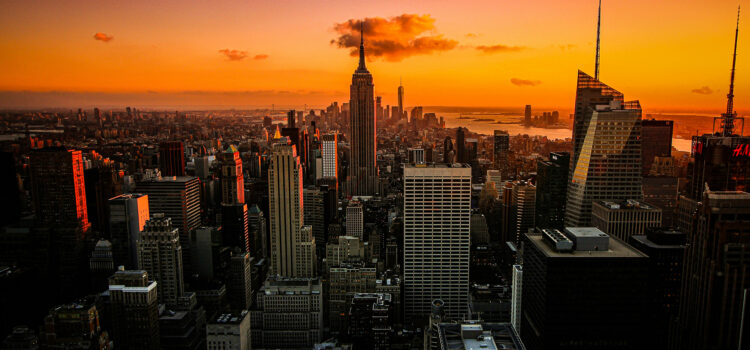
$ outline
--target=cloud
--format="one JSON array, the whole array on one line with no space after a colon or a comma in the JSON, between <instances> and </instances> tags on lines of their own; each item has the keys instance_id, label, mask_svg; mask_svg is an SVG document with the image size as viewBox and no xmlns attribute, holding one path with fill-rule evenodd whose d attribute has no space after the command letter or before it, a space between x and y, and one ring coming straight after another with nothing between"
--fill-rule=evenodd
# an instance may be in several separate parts
<instances>
[{"instance_id":1,"label":"cloud","mask_svg":"<svg viewBox=\"0 0 750 350\"><path fill-rule=\"evenodd\" d=\"M705 86L698 88L690 90L692 91L690 92L698 94L707 95L712 94L714 92L711 88L707 86Z\"/></svg>"},{"instance_id":2,"label":"cloud","mask_svg":"<svg viewBox=\"0 0 750 350\"><path fill-rule=\"evenodd\" d=\"M264 60L268 58L269 56L266 54L258 54L253 57L254 60Z\"/></svg>"},{"instance_id":3,"label":"cloud","mask_svg":"<svg viewBox=\"0 0 750 350\"><path fill-rule=\"evenodd\" d=\"M530 86L531 87L536 86L542 83L541 81L537 80L529 80L517 78L511 78L510 81L513 84L520 87Z\"/></svg>"},{"instance_id":4,"label":"cloud","mask_svg":"<svg viewBox=\"0 0 750 350\"><path fill-rule=\"evenodd\" d=\"M474 33L469 33L465 34L465 37L470 38L476 38L480 36L480 34Z\"/></svg>"},{"instance_id":5,"label":"cloud","mask_svg":"<svg viewBox=\"0 0 750 350\"><path fill-rule=\"evenodd\" d=\"M245 51L222 49L223 50L218 50L218 52L226 56L227 60L232 61L238 61L242 60L247 57L247 52Z\"/></svg>"},{"instance_id":6,"label":"cloud","mask_svg":"<svg viewBox=\"0 0 750 350\"><path fill-rule=\"evenodd\" d=\"M96 40L106 43L112 40L114 37L101 32L98 32L92 37Z\"/></svg>"},{"instance_id":7,"label":"cloud","mask_svg":"<svg viewBox=\"0 0 750 350\"><path fill-rule=\"evenodd\" d=\"M577 47L577 45L573 44L568 44L566 45L558 45L558 48L563 51L570 50L571 50Z\"/></svg>"},{"instance_id":8,"label":"cloud","mask_svg":"<svg viewBox=\"0 0 750 350\"><path fill-rule=\"evenodd\" d=\"M364 19L365 51L368 57L379 57L389 61L400 61L410 56L431 54L435 52L452 50L458 45L458 41L446 38L436 32L435 20L429 15L403 14L398 16L388 18L376 17ZM345 22L335 24L333 29L339 36L330 42L341 48L349 48L351 56L357 56L360 42L360 28L361 20L351 19Z\"/></svg>"},{"instance_id":9,"label":"cloud","mask_svg":"<svg viewBox=\"0 0 750 350\"><path fill-rule=\"evenodd\" d=\"M520 46L511 46L499 44L493 45L488 46L484 45L477 46L476 49L486 54L502 53L509 52L518 52L526 49L526 47Z\"/></svg>"}]
</instances>

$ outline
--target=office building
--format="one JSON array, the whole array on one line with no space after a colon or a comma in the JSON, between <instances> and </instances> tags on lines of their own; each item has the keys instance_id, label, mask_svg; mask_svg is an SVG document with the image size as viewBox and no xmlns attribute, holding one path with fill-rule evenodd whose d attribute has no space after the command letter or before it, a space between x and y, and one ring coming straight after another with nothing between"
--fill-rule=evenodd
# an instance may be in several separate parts
<instances>
[{"instance_id":1,"label":"office building","mask_svg":"<svg viewBox=\"0 0 750 350\"><path fill-rule=\"evenodd\" d=\"M526 125L530 125L531 124L532 116L532 106L530 105L526 105L524 111L524 122Z\"/></svg>"},{"instance_id":2,"label":"office building","mask_svg":"<svg viewBox=\"0 0 750 350\"><path fill-rule=\"evenodd\" d=\"M354 348L358 349L375 350L381 350L390 349L392 332L391 305L392 296L390 294L370 293L356 293L352 296L351 307L347 310L348 322L347 337L353 344Z\"/></svg>"},{"instance_id":3,"label":"office building","mask_svg":"<svg viewBox=\"0 0 750 350\"><path fill-rule=\"evenodd\" d=\"M565 152L554 152L550 153L549 160L539 160L537 163L537 169L536 188L537 188L535 209L536 213L536 227L545 228L555 228L562 229L564 226L565 210L567 187L567 179L569 171L570 157L569 153Z\"/></svg>"},{"instance_id":4,"label":"office building","mask_svg":"<svg viewBox=\"0 0 750 350\"><path fill-rule=\"evenodd\" d=\"M107 331L101 329L99 311L97 307L97 298L93 296L84 298L75 302L54 307L44 319L44 323L40 332L40 345L45 349L86 349L107 350L112 349Z\"/></svg>"},{"instance_id":5,"label":"office building","mask_svg":"<svg viewBox=\"0 0 750 350\"><path fill-rule=\"evenodd\" d=\"M112 245L109 241L102 239L97 241L89 259L89 270L92 290L99 292L107 289L108 279L115 271Z\"/></svg>"},{"instance_id":6,"label":"office building","mask_svg":"<svg viewBox=\"0 0 750 350\"><path fill-rule=\"evenodd\" d=\"M233 314L221 314L214 320L207 323L206 332L206 340L207 348L213 350L251 350L251 337L250 318L249 311L246 310L239 313Z\"/></svg>"},{"instance_id":7,"label":"office building","mask_svg":"<svg viewBox=\"0 0 750 350\"><path fill-rule=\"evenodd\" d=\"M455 157L455 153L453 141L450 137L446 137L443 144L443 162L447 164L452 164L454 161Z\"/></svg>"},{"instance_id":8,"label":"office building","mask_svg":"<svg viewBox=\"0 0 750 350\"><path fill-rule=\"evenodd\" d=\"M458 127L456 134L456 138L455 147L456 153L455 158L457 163L463 164L468 162L466 149L465 136L465 129Z\"/></svg>"},{"instance_id":9,"label":"office building","mask_svg":"<svg viewBox=\"0 0 750 350\"><path fill-rule=\"evenodd\" d=\"M13 153L9 152L0 152L0 193L5 193L5 200L0 203L0 226L4 226L18 221L21 216L21 191L19 185L18 174L16 160Z\"/></svg>"},{"instance_id":10,"label":"office building","mask_svg":"<svg viewBox=\"0 0 750 350\"><path fill-rule=\"evenodd\" d=\"M363 206L361 202L357 201L353 201L348 204L346 211L346 235L356 237L363 241L364 238L364 215Z\"/></svg>"},{"instance_id":11,"label":"office building","mask_svg":"<svg viewBox=\"0 0 750 350\"><path fill-rule=\"evenodd\" d=\"M110 215L109 220L109 228L110 238L113 248L113 255L115 266L124 266L128 269L135 269L137 266L137 243L140 233L150 216L148 196L143 194L122 194L108 200L109 210Z\"/></svg>"},{"instance_id":12,"label":"office building","mask_svg":"<svg viewBox=\"0 0 750 350\"><path fill-rule=\"evenodd\" d=\"M111 334L118 347L129 349L148 349L157 350L161 349L160 339L157 282L149 280L148 272L141 270L123 270L116 271L109 281L109 292L111 307Z\"/></svg>"},{"instance_id":13,"label":"office building","mask_svg":"<svg viewBox=\"0 0 750 350\"><path fill-rule=\"evenodd\" d=\"M252 271L255 260L248 252L234 251L229 262L229 271L226 280L227 296L231 310L238 311L249 309L254 298L254 292L252 288L252 282L253 280Z\"/></svg>"},{"instance_id":14,"label":"office building","mask_svg":"<svg viewBox=\"0 0 750 350\"><path fill-rule=\"evenodd\" d=\"M370 196L378 193L378 171L376 163L377 146L376 129L376 121L374 113L374 88L372 76L365 66L364 42L362 33L359 51L359 65L352 77L352 83L350 87L350 126L351 160L349 174L350 179L349 190L350 195Z\"/></svg>"},{"instance_id":15,"label":"office building","mask_svg":"<svg viewBox=\"0 0 750 350\"><path fill-rule=\"evenodd\" d=\"M404 114L405 110L404 105L404 88L400 79L400 82L399 86L397 90L398 101L397 112L398 112L397 116L392 116L397 119L395 120L399 120L403 119Z\"/></svg>"},{"instance_id":16,"label":"office building","mask_svg":"<svg viewBox=\"0 0 750 350\"><path fill-rule=\"evenodd\" d=\"M508 132L503 130L494 130L493 145L493 153L494 169L500 170L501 172L505 172L508 168L509 136Z\"/></svg>"},{"instance_id":17,"label":"office building","mask_svg":"<svg viewBox=\"0 0 750 350\"><path fill-rule=\"evenodd\" d=\"M463 323L440 323L438 326L438 343L436 349L441 350L473 350L480 349L495 350L499 349L516 350L524 350L526 349L517 331L509 323L495 323L476 321L468 321Z\"/></svg>"},{"instance_id":18,"label":"office building","mask_svg":"<svg viewBox=\"0 0 750 350\"><path fill-rule=\"evenodd\" d=\"M294 146L286 144L274 144L268 173L269 179L270 242L271 274L292 277L313 277L316 263L315 252L315 243L311 227L303 227L304 221L302 179L302 173L299 159L296 154Z\"/></svg>"},{"instance_id":19,"label":"office building","mask_svg":"<svg viewBox=\"0 0 750 350\"><path fill-rule=\"evenodd\" d=\"M259 258L265 258L269 256L268 233L266 219L263 213L255 203L248 211L248 223L249 225L251 256Z\"/></svg>"},{"instance_id":20,"label":"office building","mask_svg":"<svg viewBox=\"0 0 750 350\"><path fill-rule=\"evenodd\" d=\"M643 179L643 200L657 208L661 209L662 213L662 226L668 227L673 226L677 208L679 184L679 178L672 176L645 176ZM655 167L650 168L653 171Z\"/></svg>"},{"instance_id":21,"label":"office building","mask_svg":"<svg viewBox=\"0 0 750 350\"><path fill-rule=\"evenodd\" d=\"M81 239L88 231L91 225L88 220L82 155L80 150L70 150L60 147L49 147L32 151L29 156L32 198L37 219L42 225L54 227L76 228L81 230Z\"/></svg>"},{"instance_id":22,"label":"office building","mask_svg":"<svg viewBox=\"0 0 750 350\"><path fill-rule=\"evenodd\" d=\"M187 274L192 272L190 252L190 233L201 225L200 180L196 177L181 176L163 177L157 176L138 182L136 186L137 192L148 196L149 209L151 213L163 213L165 217L170 218L173 226L178 229L180 242L183 252L183 260L186 264Z\"/></svg>"},{"instance_id":23,"label":"office building","mask_svg":"<svg viewBox=\"0 0 750 350\"><path fill-rule=\"evenodd\" d=\"M446 316L452 319L458 319L466 313L468 301L471 195L471 168L465 165L456 164L452 165L436 164L422 167L406 165L404 169L404 298L404 312L408 323L425 324L429 315L433 300L440 299L445 302Z\"/></svg>"},{"instance_id":24,"label":"office building","mask_svg":"<svg viewBox=\"0 0 750 350\"><path fill-rule=\"evenodd\" d=\"M517 264L512 267L512 287L511 314L511 324L517 332L521 331L522 312L521 308L522 304L523 269L523 265Z\"/></svg>"},{"instance_id":25,"label":"office building","mask_svg":"<svg viewBox=\"0 0 750 350\"><path fill-rule=\"evenodd\" d=\"M588 116L588 127L585 135L578 135L585 138L578 152L574 157L567 194L565 226L589 226L591 221L591 211L592 203L599 200L618 200L633 199L640 200L642 196L641 153L640 133L641 109L637 101L623 103L614 99L609 105L596 105ZM578 142L574 137L574 143Z\"/></svg>"},{"instance_id":26,"label":"office building","mask_svg":"<svg viewBox=\"0 0 750 350\"><path fill-rule=\"evenodd\" d=\"M319 278L290 278L269 276L257 296L256 304L251 311L252 348L292 349L309 348L323 340L323 305L322 284Z\"/></svg>"},{"instance_id":27,"label":"office building","mask_svg":"<svg viewBox=\"0 0 750 350\"><path fill-rule=\"evenodd\" d=\"M197 277L198 281L203 284L208 284L212 282L219 271L222 263L220 258L223 244L222 239L221 227L205 226L201 226L195 230L191 238L191 247L193 247L192 256L192 263L195 268L193 277Z\"/></svg>"},{"instance_id":28,"label":"office building","mask_svg":"<svg viewBox=\"0 0 750 350\"><path fill-rule=\"evenodd\" d=\"M514 234L513 241L519 247L522 235L535 227L535 211L537 188L532 184L525 181L515 181L512 184L511 201L513 208L511 213L515 216L513 222L515 225L513 232Z\"/></svg>"},{"instance_id":29,"label":"office building","mask_svg":"<svg viewBox=\"0 0 750 350\"><path fill-rule=\"evenodd\" d=\"M635 235L643 235L648 227L658 227L662 225L662 210L645 203L634 200L620 201L622 202L606 201L600 201L594 202L592 210L592 226L611 236L616 237L624 241L628 241L630 236Z\"/></svg>"},{"instance_id":30,"label":"office building","mask_svg":"<svg viewBox=\"0 0 750 350\"><path fill-rule=\"evenodd\" d=\"M365 248L362 240L358 237L346 236L338 236L335 241L329 242L326 246L326 266L331 267L338 266L347 261L363 261L366 255Z\"/></svg>"},{"instance_id":31,"label":"office building","mask_svg":"<svg viewBox=\"0 0 750 350\"><path fill-rule=\"evenodd\" d=\"M681 349L740 349L740 338L745 346L747 338L747 302L750 286L750 276L747 272L750 267L750 219L750 194L746 192L732 191L709 191L705 192L702 199L692 217L683 267L679 307L678 343ZM744 312L745 329L742 328Z\"/></svg>"},{"instance_id":32,"label":"office building","mask_svg":"<svg viewBox=\"0 0 750 350\"><path fill-rule=\"evenodd\" d=\"M706 185L711 191L750 191L750 136L739 136L735 134L728 136L706 134L693 137L691 154L693 158L692 168L688 173L688 197L694 200L701 200Z\"/></svg>"},{"instance_id":33,"label":"office building","mask_svg":"<svg viewBox=\"0 0 750 350\"><path fill-rule=\"evenodd\" d=\"M230 246L239 247L246 251L250 251L250 244L248 214L248 210L245 201L244 180L243 176L242 163L238 149L234 145L230 145L225 151L220 154L220 161L222 192L222 232L224 236L224 244Z\"/></svg>"},{"instance_id":34,"label":"office building","mask_svg":"<svg viewBox=\"0 0 750 350\"><path fill-rule=\"evenodd\" d=\"M338 150L338 136L336 132L328 134L324 134L322 137L321 147L322 169L322 178L334 178L337 185L339 176L338 169L339 165Z\"/></svg>"},{"instance_id":35,"label":"office building","mask_svg":"<svg viewBox=\"0 0 750 350\"><path fill-rule=\"evenodd\" d=\"M159 168L163 176L185 176L185 151L183 142L179 141L167 141L159 143L159 160L160 164Z\"/></svg>"},{"instance_id":36,"label":"office building","mask_svg":"<svg viewBox=\"0 0 750 350\"><path fill-rule=\"evenodd\" d=\"M376 266L360 261L343 262L336 266L332 266L328 268L328 291L326 295L328 303L329 316L328 319L331 332L342 334L346 332L347 326L347 316L351 303L352 298L355 293L374 293L376 284L377 272Z\"/></svg>"},{"instance_id":37,"label":"office building","mask_svg":"<svg viewBox=\"0 0 750 350\"><path fill-rule=\"evenodd\" d=\"M642 122L642 134L641 139L642 149L642 174L645 176L649 174L655 157L671 157L672 145L673 126L674 122L670 120L643 119Z\"/></svg>"},{"instance_id":38,"label":"office building","mask_svg":"<svg viewBox=\"0 0 750 350\"><path fill-rule=\"evenodd\" d=\"M566 228L564 232L556 229L544 229L524 234L521 323L523 343L530 349L544 349L548 350L576 348L597 349L636 349L651 348L654 336L649 315L651 287L648 283L648 256L617 239L610 239L608 235L595 228L588 227Z\"/></svg>"},{"instance_id":39,"label":"office building","mask_svg":"<svg viewBox=\"0 0 750 350\"><path fill-rule=\"evenodd\" d=\"M652 312L654 316L654 322L653 326L656 334L675 336L669 333L675 328L680 296L681 280L683 265L683 261L686 245L686 234L664 227L651 227L646 229L645 235L636 235L630 236L628 243L635 248L649 256L649 285L653 287L651 291L652 301ZM668 336L661 336L656 338L655 348L668 349Z\"/></svg>"},{"instance_id":40,"label":"office building","mask_svg":"<svg viewBox=\"0 0 750 350\"><path fill-rule=\"evenodd\" d=\"M166 217L161 213L155 213L145 224L138 241L138 268L146 271L158 284L159 301L170 306L178 305L178 300L184 295L183 260L179 238L178 229L173 226L170 218Z\"/></svg>"},{"instance_id":41,"label":"office building","mask_svg":"<svg viewBox=\"0 0 750 350\"><path fill-rule=\"evenodd\" d=\"M325 192L313 186L303 189L304 217L304 223L312 227L313 237L315 238L316 248L316 255L322 257L325 253L326 236L325 215Z\"/></svg>"}]
</instances>

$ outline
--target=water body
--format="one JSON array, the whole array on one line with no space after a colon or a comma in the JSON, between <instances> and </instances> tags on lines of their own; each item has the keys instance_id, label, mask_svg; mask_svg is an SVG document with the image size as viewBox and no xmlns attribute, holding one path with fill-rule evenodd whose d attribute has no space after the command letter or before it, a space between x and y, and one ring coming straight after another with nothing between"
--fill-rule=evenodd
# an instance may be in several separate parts
<instances>
[{"instance_id":1,"label":"water body","mask_svg":"<svg viewBox=\"0 0 750 350\"><path fill-rule=\"evenodd\" d=\"M572 130L567 128L545 128L527 127L521 124L523 116L519 114L506 113L490 114L476 114L472 115L467 113L454 112L434 111L439 118L441 116L445 118L446 128L451 128L464 127L473 132L486 135L493 135L495 130L505 130L512 136L526 134L532 136L545 136L550 139L561 139L572 138ZM689 152L691 147L691 140L673 138L673 147L680 151ZM562 113L560 118L567 118ZM426 109L425 112L432 112Z\"/></svg>"}]
</instances>

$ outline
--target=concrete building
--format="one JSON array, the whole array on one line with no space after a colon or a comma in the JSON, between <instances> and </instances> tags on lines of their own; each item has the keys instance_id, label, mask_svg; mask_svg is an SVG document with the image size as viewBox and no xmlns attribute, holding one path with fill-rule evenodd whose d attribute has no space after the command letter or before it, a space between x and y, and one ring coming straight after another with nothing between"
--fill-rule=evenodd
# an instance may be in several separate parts
<instances>
[{"instance_id":1,"label":"concrete building","mask_svg":"<svg viewBox=\"0 0 750 350\"><path fill-rule=\"evenodd\" d=\"M304 228L302 177L302 171L299 158L293 145L280 143L274 145L268 174L269 182L270 242L271 274L275 274L289 277L312 277L316 271L315 242L311 227Z\"/></svg>"},{"instance_id":2,"label":"concrete building","mask_svg":"<svg viewBox=\"0 0 750 350\"><path fill-rule=\"evenodd\" d=\"M221 314L214 320L207 323L206 334L206 340L207 348L211 350L251 350L251 332L249 311L245 310L237 314Z\"/></svg>"},{"instance_id":3,"label":"concrete building","mask_svg":"<svg viewBox=\"0 0 750 350\"><path fill-rule=\"evenodd\" d=\"M346 235L359 238L362 241L364 237L364 215L363 206L361 202L357 201L353 201L349 203L346 209Z\"/></svg>"},{"instance_id":4,"label":"concrete building","mask_svg":"<svg viewBox=\"0 0 750 350\"><path fill-rule=\"evenodd\" d=\"M282 349L290 349L311 348L314 344L322 341L323 329L323 305L322 284L319 278L288 278L271 276L265 282L263 287L257 295L256 303L251 311L252 348L257 349L265 348Z\"/></svg>"},{"instance_id":5,"label":"concrete building","mask_svg":"<svg viewBox=\"0 0 750 350\"><path fill-rule=\"evenodd\" d=\"M662 223L662 213L661 209L654 207L649 204L634 200L627 200L622 202L606 201L598 201L593 203L592 212L592 226L599 228L602 232L620 239L624 241L628 241L630 236L635 235L643 235L648 227L659 227Z\"/></svg>"},{"instance_id":6,"label":"concrete building","mask_svg":"<svg viewBox=\"0 0 750 350\"><path fill-rule=\"evenodd\" d=\"M529 349L568 349L573 344L581 344L587 349L637 349L648 348L653 344L654 336L650 318L643 315L648 315L651 299L648 270L648 256L617 239L613 239L598 229L590 227L568 228L564 232L556 229L543 229L524 234L521 320L522 340Z\"/></svg>"},{"instance_id":7,"label":"concrete building","mask_svg":"<svg viewBox=\"0 0 750 350\"><path fill-rule=\"evenodd\" d=\"M109 222L109 231L113 248L113 255L115 266L124 266L128 269L136 268L137 262L137 254L136 243L139 238L140 232L150 216L148 196L141 194L123 194L108 200L109 210L110 215Z\"/></svg>"},{"instance_id":8,"label":"concrete building","mask_svg":"<svg viewBox=\"0 0 750 350\"><path fill-rule=\"evenodd\" d=\"M178 229L172 225L172 220L161 213L155 213L145 224L138 243L138 268L148 272L151 277L159 284L158 293L160 302L172 306L179 305L178 300L184 295L183 264Z\"/></svg>"},{"instance_id":9,"label":"concrete building","mask_svg":"<svg viewBox=\"0 0 750 350\"><path fill-rule=\"evenodd\" d=\"M539 160L537 163L537 172L536 185L537 189L535 210L536 214L535 226L542 228L555 228L560 229L564 228L565 209L570 158L570 154L566 152L554 152L549 154L549 160Z\"/></svg>"},{"instance_id":10,"label":"concrete building","mask_svg":"<svg viewBox=\"0 0 750 350\"><path fill-rule=\"evenodd\" d=\"M494 169L498 170L503 174L508 175L507 169L509 168L508 163L509 141L509 135L507 131L499 130L494 130L493 143L493 155Z\"/></svg>"},{"instance_id":11,"label":"concrete building","mask_svg":"<svg viewBox=\"0 0 750 350\"><path fill-rule=\"evenodd\" d=\"M332 332L341 333L346 331L347 325L347 314L350 307L353 295L357 293L374 293L376 288L377 269L374 265L361 262L357 262L343 263L337 266L328 268L328 291L326 297L328 301L329 315L329 325Z\"/></svg>"},{"instance_id":12,"label":"concrete building","mask_svg":"<svg viewBox=\"0 0 750 350\"><path fill-rule=\"evenodd\" d=\"M515 350L526 350L517 331L509 323L491 323L476 321L471 321L463 323L442 323L438 325L438 350L496 350L500 349Z\"/></svg>"},{"instance_id":13,"label":"concrete building","mask_svg":"<svg viewBox=\"0 0 750 350\"><path fill-rule=\"evenodd\" d=\"M119 270L109 279L109 294L112 311L110 317L112 338L116 343L118 347L129 349L145 349L160 350L159 308L158 303L157 282L149 280L148 271L140 270Z\"/></svg>"},{"instance_id":14,"label":"concrete building","mask_svg":"<svg viewBox=\"0 0 750 350\"><path fill-rule=\"evenodd\" d=\"M255 260L249 253L240 251L234 251L230 259L228 277L226 281L228 301L232 310L239 312L239 311L249 309L254 299L254 292L252 288L252 280L253 282L252 270Z\"/></svg>"},{"instance_id":15,"label":"concrete building","mask_svg":"<svg viewBox=\"0 0 750 350\"><path fill-rule=\"evenodd\" d=\"M348 325L347 330L347 338L352 342L355 349L374 350L381 350L390 349L391 341L393 330L391 316L391 300L392 296L389 294L367 293L355 293L352 297L351 306L347 312Z\"/></svg>"},{"instance_id":16,"label":"concrete building","mask_svg":"<svg viewBox=\"0 0 750 350\"><path fill-rule=\"evenodd\" d=\"M433 300L442 299L445 303L446 317L458 319L467 312L468 298L471 198L471 167L460 164L436 164L420 167L405 165L404 172L404 312L408 323L423 324L427 322Z\"/></svg>"},{"instance_id":17,"label":"concrete building","mask_svg":"<svg viewBox=\"0 0 750 350\"><path fill-rule=\"evenodd\" d=\"M521 309L522 303L523 269L522 265L517 264L513 265L512 286L511 315L511 323L516 331L519 332L521 331L522 310Z\"/></svg>"},{"instance_id":18,"label":"concrete building","mask_svg":"<svg viewBox=\"0 0 750 350\"><path fill-rule=\"evenodd\" d=\"M364 41L362 36L359 51L359 65L353 74L350 89L350 125L351 159L349 174L350 182L348 187L350 195L357 196L370 196L378 193L378 170L376 162L377 158L377 122L375 117L373 77L367 69L365 63Z\"/></svg>"},{"instance_id":19,"label":"concrete building","mask_svg":"<svg viewBox=\"0 0 750 350\"><path fill-rule=\"evenodd\" d=\"M536 186L529 182L525 181L515 181L512 183L511 202L512 208L511 213L514 217L513 223L515 224L513 242L519 247L522 235L535 227L535 222L536 216L535 212L536 198L537 191Z\"/></svg>"}]
</instances>

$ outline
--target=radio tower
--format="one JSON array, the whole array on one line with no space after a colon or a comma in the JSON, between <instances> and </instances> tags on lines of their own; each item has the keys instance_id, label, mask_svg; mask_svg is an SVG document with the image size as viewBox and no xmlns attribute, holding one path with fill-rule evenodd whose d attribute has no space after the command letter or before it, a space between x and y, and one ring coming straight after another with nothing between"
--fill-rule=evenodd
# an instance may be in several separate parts
<instances>
[{"instance_id":1,"label":"radio tower","mask_svg":"<svg viewBox=\"0 0 750 350\"><path fill-rule=\"evenodd\" d=\"M733 109L733 103L734 93L733 95L734 85L735 71L737 51L738 34L739 24L740 7L738 6L737 22L735 36L733 59L731 74L729 91L727 95L727 108L726 113L723 113L721 117L721 124L722 136L732 136L734 133L734 123L737 118L737 114ZM743 129L744 127L744 119L743 121Z\"/></svg>"}]
</instances>

